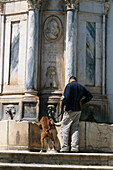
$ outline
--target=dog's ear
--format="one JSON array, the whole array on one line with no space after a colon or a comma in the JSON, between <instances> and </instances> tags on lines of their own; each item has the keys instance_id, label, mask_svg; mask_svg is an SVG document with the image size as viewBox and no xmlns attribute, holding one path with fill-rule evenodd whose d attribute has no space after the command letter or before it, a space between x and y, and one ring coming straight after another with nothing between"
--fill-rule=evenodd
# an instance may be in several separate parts
<instances>
[{"instance_id":1,"label":"dog's ear","mask_svg":"<svg viewBox=\"0 0 113 170\"><path fill-rule=\"evenodd\" d=\"M54 124L54 122L53 121L49 119L49 121L53 126Z\"/></svg>"},{"instance_id":2,"label":"dog's ear","mask_svg":"<svg viewBox=\"0 0 113 170\"><path fill-rule=\"evenodd\" d=\"M41 125L41 121L40 120L37 124L39 127Z\"/></svg>"}]
</instances>

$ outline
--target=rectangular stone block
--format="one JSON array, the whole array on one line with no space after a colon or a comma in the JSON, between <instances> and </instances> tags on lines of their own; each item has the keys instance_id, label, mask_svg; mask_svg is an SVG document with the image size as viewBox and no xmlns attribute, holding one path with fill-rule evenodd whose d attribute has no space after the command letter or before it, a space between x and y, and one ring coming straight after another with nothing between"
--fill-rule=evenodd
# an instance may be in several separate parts
<instances>
[{"instance_id":1,"label":"rectangular stone block","mask_svg":"<svg viewBox=\"0 0 113 170\"><path fill-rule=\"evenodd\" d=\"M84 124L86 123L81 121L79 124L79 145L80 151L85 151L85 138L86 140L85 127L86 125Z\"/></svg>"},{"instance_id":2,"label":"rectangular stone block","mask_svg":"<svg viewBox=\"0 0 113 170\"><path fill-rule=\"evenodd\" d=\"M5 13L9 14L13 14L17 13L26 12L28 9L28 5L26 1L21 1L23 2L19 1L21 2L6 3Z\"/></svg>"},{"instance_id":3,"label":"rectangular stone block","mask_svg":"<svg viewBox=\"0 0 113 170\"><path fill-rule=\"evenodd\" d=\"M8 124L8 121L0 121L0 149L7 149L7 143L8 137L7 139L8 135L7 137Z\"/></svg>"},{"instance_id":4,"label":"rectangular stone block","mask_svg":"<svg viewBox=\"0 0 113 170\"><path fill-rule=\"evenodd\" d=\"M9 125L8 138L9 143L7 144L10 146L15 146L13 147L22 146L24 149L24 146L27 146L28 148L29 136L29 130L28 132L29 128L29 122L25 121L19 122L15 121L11 120L13 121L9 121Z\"/></svg>"},{"instance_id":5,"label":"rectangular stone block","mask_svg":"<svg viewBox=\"0 0 113 170\"><path fill-rule=\"evenodd\" d=\"M100 124L96 123L86 122L86 150L89 151L96 151L100 152L98 151L107 152L113 152L113 125L104 124Z\"/></svg>"},{"instance_id":6,"label":"rectangular stone block","mask_svg":"<svg viewBox=\"0 0 113 170\"><path fill-rule=\"evenodd\" d=\"M41 146L41 142L40 141L41 137L41 133L42 129L40 129L40 127L36 124L30 123L29 134L29 149L32 150L40 150ZM57 150L60 150L61 144L60 128L60 126L54 126L56 127L51 129L55 140L55 145ZM52 144L51 139L47 138L46 139L45 141L44 139L44 149L47 149L48 146L47 145L51 146L49 147L52 148Z\"/></svg>"},{"instance_id":7,"label":"rectangular stone block","mask_svg":"<svg viewBox=\"0 0 113 170\"><path fill-rule=\"evenodd\" d=\"M40 141L40 137L41 133L40 128L37 124L29 123L29 149L32 150L36 149L37 151L37 149L40 150L41 146Z\"/></svg>"}]
</instances>

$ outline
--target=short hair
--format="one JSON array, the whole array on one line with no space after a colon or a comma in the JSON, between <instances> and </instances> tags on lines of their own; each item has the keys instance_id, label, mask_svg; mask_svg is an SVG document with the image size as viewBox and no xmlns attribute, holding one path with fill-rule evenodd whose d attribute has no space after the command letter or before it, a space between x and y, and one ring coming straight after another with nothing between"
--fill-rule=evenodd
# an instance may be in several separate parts
<instances>
[{"instance_id":1,"label":"short hair","mask_svg":"<svg viewBox=\"0 0 113 170\"><path fill-rule=\"evenodd\" d=\"M77 78L75 76L71 76L69 79L69 80L74 79L76 82L77 80Z\"/></svg>"}]
</instances>

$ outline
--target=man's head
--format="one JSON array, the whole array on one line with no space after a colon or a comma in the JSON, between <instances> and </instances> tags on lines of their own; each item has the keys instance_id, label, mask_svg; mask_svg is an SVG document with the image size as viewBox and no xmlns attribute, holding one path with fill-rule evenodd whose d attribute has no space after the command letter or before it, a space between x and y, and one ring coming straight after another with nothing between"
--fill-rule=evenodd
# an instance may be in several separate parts
<instances>
[{"instance_id":1,"label":"man's head","mask_svg":"<svg viewBox=\"0 0 113 170\"><path fill-rule=\"evenodd\" d=\"M69 79L69 83L71 83L73 81L77 81L77 78L75 76L71 76Z\"/></svg>"}]
</instances>

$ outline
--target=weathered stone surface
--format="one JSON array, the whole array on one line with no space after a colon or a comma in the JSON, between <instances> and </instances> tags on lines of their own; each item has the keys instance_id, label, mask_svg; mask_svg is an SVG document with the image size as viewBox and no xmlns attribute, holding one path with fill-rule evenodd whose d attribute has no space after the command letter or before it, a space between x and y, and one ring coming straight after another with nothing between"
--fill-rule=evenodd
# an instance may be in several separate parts
<instances>
[{"instance_id":1,"label":"weathered stone surface","mask_svg":"<svg viewBox=\"0 0 113 170\"><path fill-rule=\"evenodd\" d=\"M30 123L29 126L29 148L30 150L34 149L38 149L39 151L40 147L40 137L41 133L40 128L37 124Z\"/></svg>"},{"instance_id":2,"label":"weathered stone surface","mask_svg":"<svg viewBox=\"0 0 113 170\"><path fill-rule=\"evenodd\" d=\"M20 149L19 148L21 149L22 147L23 149L28 148L29 140L29 130L28 132L29 128L29 122L25 121L26 122L22 121L24 122L9 121L9 125L7 133L8 133L8 139L9 143L8 141L8 146L13 149L13 148L17 149L16 148Z\"/></svg>"},{"instance_id":3,"label":"weathered stone surface","mask_svg":"<svg viewBox=\"0 0 113 170\"><path fill-rule=\"evenodd\" d=\"M86 122L86 149L88 151L98 151L109 152L113 152L113 125L101 124L94 123L88 122Z\"/></svg>"},{"instance_id":4,"label":"weathered stone surface","mask_svg":"<svg viewBox=\"0 0 113 170\"><path fill-rule=\"evenodd\" d=\"M16 150L14 149L25 150L27 149L32 150L40 150L41 146L40 142L41 134L41 130L39 126L35 123L29 122L28 121L24 121L20 122L12 120L8 120L10 121L1 121L0 124L0 149L11 149ZM55 145L58 151L59 150L60 150L61 139L60 132L60 126L56 126L58 127L52 128L52 130L54 137L55 141ZM48 140L48 142L52 149L51 140Z\"/></svg>"},{"instance_id":5,"label":"weathered stone surface","mask_svg":"<svg viewBox=\"0 0 113 170\"><path fill-rule=\"evenodd\" d=\"M0 149L7 149L7 142L8 138L7 133L8 121L0 121Z\"/></svg>"},{"instance_id":6,"label":"weathered stone surface","mask_svg":"<svg viewBox=\"0 0 113 170\"><path fill-rule=\"evenodd\" d=\"M44 164L53 165L81 165L104 166L112 166L110 163L113 158L113 154L99 153L53 153L44 153L24 151L0 151L0 161L8 164L9 163L23 164L21 163L29 164L33 164L38 165L36 164L46 165Z\"/></svg>"},{"instance_id":7,"label":"weathered stone surface","mask_svg":"<svg viewBox=\"0 0 113 170\"><path fill-rule=\"evenodd\" d=\"M84 150L85 148L85 122L80 122L79 125L80 126L79 129L79 147L80 151Z\"/></svg>"},{"instance_id":8,"label":"weathered stone surface","mask_svg":"<svg viewBox=\"0 0 113 170\"><path fill-rule=\"evenodd\" d=\"M1 121L0 124L0 149L11 149L16 150L14 149L25 150L25 149L32 150L40 150L41 146L40 141L41 134L41 130L39 126L38 125L31 122L25 121L19 122L12 120L8 120L10 121ZM79 141L80 151L86 151L109 152L113 152L113 125L103 124L87 122L80 122L79 137ZM60 126L56 125L58 126L53 127L52 130L54 136L56 149L60 151L61 143ZM47 139L48 142L51 148L52 148L51 142L50 138L49 140ZM113 164L111 160L111 165ZM46 145L45 148L46 150Z\"/></svg>"}]
</instances>

